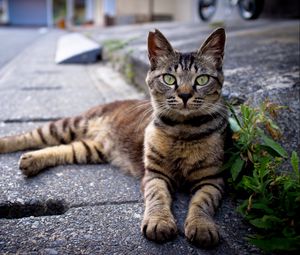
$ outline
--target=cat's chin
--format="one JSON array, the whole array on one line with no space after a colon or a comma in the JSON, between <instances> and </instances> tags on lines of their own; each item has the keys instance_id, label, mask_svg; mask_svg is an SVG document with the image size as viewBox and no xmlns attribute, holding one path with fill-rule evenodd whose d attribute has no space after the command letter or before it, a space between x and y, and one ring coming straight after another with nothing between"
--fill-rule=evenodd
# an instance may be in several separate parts
<instances>
[{"instance_id":1,"label":"cat's chin","mask_svg":"<svg viewBox=\"0 0 300 255\"><path fill-rule=\"evenodd\" d=\"M183 107L179 109L176 109L177 114L178 114L185 117L190 116L200 115L202 114L202 110L201 112L200 108L185 108Z\"/></svg>"},{"instance_id":2,"label":"cat's chin","mask_svg":"<svg viewBox=\"0 0 300 255\"><path fill-rule=\"evenodd\" d=\"M190 115L193 111L194 113L194 111L188 108L181 108L183 109L179 109L178 112L183 115L186 116Z\"/></svg>"},{"instance_id":3,"label":"cat's chin","mask_svg":"<svg viewBox=\"0 0 300 255\"><path fill-rule=\"evenodd\" d=\"M175 105L167 105L167 107L170 111L174 113L178 113L184 115L189 115L190 113L194 113L198 110L197 109L193 107L186 105L188 106L185 106L181 104L177 104Z\"/></svg>"}]
</instances>

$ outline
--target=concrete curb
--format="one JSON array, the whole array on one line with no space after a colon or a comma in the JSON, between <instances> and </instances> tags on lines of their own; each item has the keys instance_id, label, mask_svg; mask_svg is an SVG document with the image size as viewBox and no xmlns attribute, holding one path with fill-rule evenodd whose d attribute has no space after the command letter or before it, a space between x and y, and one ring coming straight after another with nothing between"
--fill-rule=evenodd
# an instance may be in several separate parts
<instances>
[{"instance_id":1,"label":"concrete curb","mask_svg":"<svg viewBox=\"0 0 300 255\"><path fill-rule=\"evenodd\" d=\"M101 49L100 45L93 41L85 37L78 33L69 33L60 37L57 44L57 48L55 58L55 63L60 64L66 64L75 63L79 64L92 63L96 62L97 60L101 58Z\"/></svg>"}]
</instances>

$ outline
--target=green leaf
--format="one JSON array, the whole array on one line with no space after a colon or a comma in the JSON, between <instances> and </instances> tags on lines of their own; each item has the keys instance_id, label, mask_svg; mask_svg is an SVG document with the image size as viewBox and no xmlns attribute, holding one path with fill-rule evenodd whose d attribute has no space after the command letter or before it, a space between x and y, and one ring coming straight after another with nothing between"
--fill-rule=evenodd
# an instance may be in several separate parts
<instances>
[{"instance_id":1,"label":"green leaf","mask_svg":"<svg viewBox=\"0 0 300 255\"><path fill-rule=\"evenodd\" d=\"M277 152L279 156L286 158L287 158L288 155L284 148L278 143L276 142L272 139L263 134L261 134L261 136L263 140L265 146L267 146Z\"/></svg>"},{"instance_id":2,"label":"green leaf","mask_svg":"<svg viewBox=\"0 0 300 255\"><path fill-rule=\"evenodd\" d=\"M269 123L271 127L272 128L276 130L280 130L280 129L274 122L271 118L266 118Z\"/></svg>"},{"instance_id":3,"label":"green leaf","mask_svg":"<svg viewBox=\"0 0 300 255\"><path fill-rule=\"evenodd\" d=\"M287 191L294 187L294 182L290 181L286 181L284 182L283 183L284 191Z\"/></svg>"},{"instance_id":4,"label":"green leaf","mask_svg":"<svg viewBox=\"0 0 300 255\"><path fill-rule=\"evenodd\" d=\"M289 226L288 226L284 228L282 232L285 237L291 237L296 236L296 232L295 229Z\"/></svg>"},{"instance_id":5,"label":"green leaf","mask_svg":"<svg viewBox=\"0 0 300 255\"><path fill-rule=\"evenodd\" d=\"M244 200L236 209L237 213L238 212L245 217L246 217L248 203L248 199L246 200Z\"/></svg>"},{"instance_id":6,"label":"green leaf","mask_svg":"<svg viewBox=\"0 0 300 255\"><path fill-rule=\"evenodd\" d=\"M266 239L262 239L248 238L249 241L253 244L262 249L266 251L292 251L296 251L300 249L300 236L295 236L297 237L289 238L277 238L277 237Z\"/></svg>"},{"instance_id":7,"label":"green leaf","mask_svg":"<svg viewBox=\"0 0 300 255\"><path fill-rule=\"evenodd\" d=\"M239 153L231 153L227 151L228 152L224 152L229 154L227 155L231 154L228 160L224 163L220 169L220 171L222 171L230 169L237 157L239 157Z\"/></svg>"},{"instance_id":8,"label":"green leaf","mask_svg":"<svg viewBox=\"0 0 300 255\"><path fill-rule=\"evenodd\" d=\"M229 120L230 127L233 132L237 132L240 131L241 128L235 118L229 117L228 122Z\"/></svg>"},{"instance_id":9,"label":"green leaf","mask_svg":"<svg viewBox=\"0 0 300 255\"><path fill-rule=\"evenodd\" d=\"M231 112L233 117L241 128L241 124L237 115L232 105L226 102L226 104L228 107L230 111Z\"/></svg>"},{"instance_id":10,"label":"green leaf","mask_svg":"<svg viewBox=\"0 0 300 255\"><path fill-rule=\"evenodd\" d=\"M259 192L259 188L258 184L259 184L255 178L248 176L243 176L242 180L240 184L244 186L243 188L246 189L244 188L250 189L250 190L255 192Z\"/></svg>"},{"instance_id":11,"label":"green leaf","mask_svg":"<svg viewBox=\"0 0 300 255\"><path fill-rule=\"evenodd\" d=\"M258 228L265 229L271 229L275 227L276 227L276 225L280 224L284 221L275 216L269 215L265 215L261 218L259 218L251 220L250 221L251 224Z\"/></svg>"},{"instance_id":12,"label":"green leaf","mask_svg":"<svg viewBox=\"0 0 300 255\"><path fill-rule=\"evenodd\" d=\"M291 160L291 164L293 169L297 176L299 175L299 158L297 154L297 152L293 151L292 153Z\"/></svg>"},{"instance_id":13,"label":"green leaf","mask_svg":"<svg viewBox=\"0 0 300 255\"><path fill-rule=\"evenodd\" d=\"M245 161L243 160L239 157L238 156L231 167L231 173L233 181L235 181L240 173L244 165Z\"/></svg>"},{"instance_id":14,"label":"green leaf","mask_svg":"<svg viewBox=\"0 0 300 255\"><path fill-rule=\"evenodd\" d=\"M267 204L261 203L253 203L252 206L253 209L259 209L265 212L266 213L270 214L274 214L274 210L271 209Z\"/></svg>"}]
</instances>

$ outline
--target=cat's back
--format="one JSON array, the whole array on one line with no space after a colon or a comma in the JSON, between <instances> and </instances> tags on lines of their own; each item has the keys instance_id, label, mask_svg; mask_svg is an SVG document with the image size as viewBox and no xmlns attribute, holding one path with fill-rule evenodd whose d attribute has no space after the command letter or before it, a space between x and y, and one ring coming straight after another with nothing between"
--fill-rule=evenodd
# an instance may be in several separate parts
<instances>
[{"instance_id":1,"label":"cat's back","mask_svg":"<svg viewBox=\"0 0 300 255\"><path fill-rule=\"evenodd\" d=\"M89 132L93 138L102 143L104 152L107 156L110 163L120 167L131 174L137 176L141 176L143 173L143 152L144 136L145 130L151 120L153 110L149 100L125 100L105 104L93 108L84 114L89 120Z\"/></svg>"},{"instance_id":2,"label":"cat's back","mask_svg":"<svg viewBox=\"0 0 300 255\"><path fill-rule=\"evenodd\" d=\"M121 114L125 112L125 110L127 114L133 113L137 113L138 110L144 110L150 108L152 109L151 104L149 100L143 100L134 99L130 100L120 100L98 105L90 109L83 114L83 115L89 119L95 118L98 117L108 116L112 114Z\"/></svg>"}]
</instances>

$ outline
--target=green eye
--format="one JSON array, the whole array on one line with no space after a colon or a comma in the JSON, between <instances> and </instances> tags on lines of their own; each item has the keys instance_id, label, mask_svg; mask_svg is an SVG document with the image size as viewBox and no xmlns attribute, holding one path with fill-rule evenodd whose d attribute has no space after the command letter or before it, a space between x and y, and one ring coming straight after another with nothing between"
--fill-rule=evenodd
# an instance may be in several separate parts
<instances>
[{"instance_id":1,"label":"green eye","mask_svg":"<svg viewBox=\"0 0 300 255\"><path fill-rule=\"evenodd\" d=\"M172 75L168 74L164 74L166 75L163 75L163 79L166 84L169 85L174 85L176 82L176 78Z\"/></svg>"},{"instance_id":2,"label":"green eye","mask_svg":"<svg viewBox=\"0 0 300 255\"><path fill-rule=\"evenodd\" d=\"M207 75L201 75L197 77L196 81L196 85L198 85L203 86L207 84L209 80L209 76Z\"/></svg>"}]
</instances>

